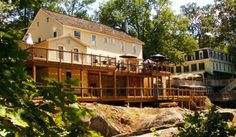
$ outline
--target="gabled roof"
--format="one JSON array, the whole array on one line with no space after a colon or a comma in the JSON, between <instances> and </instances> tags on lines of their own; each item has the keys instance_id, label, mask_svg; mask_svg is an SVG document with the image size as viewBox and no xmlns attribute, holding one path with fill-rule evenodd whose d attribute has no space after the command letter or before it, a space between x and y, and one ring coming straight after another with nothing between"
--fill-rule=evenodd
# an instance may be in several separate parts
<instances>
[{"instance_id":1,"label":"gabled roof","mask_svg":"<svg viewBox=\"0 0 236 137\"><path fill-rule=\"evenodd\" d=\"M65 36L61 36L53 38L46 39L45 41L49 41L48 42L60 39L65 38L70 38L81 45L85 47L91 47L77 38L74 37L70 35L63 35Z\"/></svg>"},{"instance_id":2,"label":"gabled roof","mask_svg":"<svg viewBox=\"0 0 236 137\"><path fill-rule=\"evenodd\" d=\"M98 23L81 19L77 18L62 14L58 13L43 9L40 10L42 10L48 14L50 16L54 18L63 25L70 26L83 29L90 31L104 34L116 37L123 39L126 39L130 41L136 42L142 44L144 43L142 41L127 34L121 31L116 30L111 27Z\"/></svg>"}]
</instances>

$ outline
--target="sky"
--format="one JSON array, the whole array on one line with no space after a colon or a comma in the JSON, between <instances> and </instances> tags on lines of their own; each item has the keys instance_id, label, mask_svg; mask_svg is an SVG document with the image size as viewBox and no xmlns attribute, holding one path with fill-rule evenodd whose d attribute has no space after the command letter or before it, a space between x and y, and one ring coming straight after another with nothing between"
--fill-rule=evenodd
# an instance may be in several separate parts
<instances>
[{"instance_id":1,"label":"sky","mask_svg":"<svg viewBox=\"0 0 236 137\"><path fill-rule=\"evenodd\" d=\"M196 2L197 4L197 5L201 6L201 7L206 5L209 4L213 4L214 2L214 0L171 0L172 2L172 6L171 6L173 11L175 11L178 15L180 12L180 6L182 5L186 5L188 3L192 2ZM99 5L105 2L105 1L109 1L107 0L96 0L96 4L95 2L92 7L94 10L98 9Z\"/></svg>"}]
</instances>

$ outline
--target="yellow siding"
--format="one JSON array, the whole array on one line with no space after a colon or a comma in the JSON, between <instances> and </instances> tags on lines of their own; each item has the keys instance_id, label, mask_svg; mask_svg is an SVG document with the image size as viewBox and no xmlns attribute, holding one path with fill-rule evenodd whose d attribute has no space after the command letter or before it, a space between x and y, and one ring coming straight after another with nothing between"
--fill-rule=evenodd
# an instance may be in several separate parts
<instances>
[{"instance_id":1,"label":"yellow siding","mask_svg":"<svg viewBox=\"0 0 236 137\"><path fill-rule=\"evenodd\" d=\"M48 48L51 49L55 49L57 50L58 48L58 46L63 46L64 50L65 51L69 51L64 53L63 54L64 57L63 62L67 62L70 63L71 61L71 51L75 50L74 49L74 48L78 48L80 53L86 53L86 47L82 46L83 45L77 44L79 43L69 37L65 37L60 39L49 41L49 43ZM48 56L50 61L59 61L58 55L58 51L50 51L49 52ZM78 64L80 62L81 64L81 61L82 57L80 56L79 55L79 60ZM73 60L73 63L75 63L77 62ZM72 59L74 58L72 55ZM85 58L84 61L85 63Z\"/></svg>"},{"instance_id":2,"label":"yellow siding","mask_svg":"<svg viewBox=\"0 0 236 137\"><path fill-rule=\"evenodd\" d=\"M57 80L58 80L58 68L55 68L49 67L48 70L49 77L54 79Z\"/></svg>"},{"instance_id":3,"label":"yellow siding","mask_svg":"<svg viewBox=\"0 0 236 137\"><path fill-rule=\"evenodd\" d=\"M33 41L36 43L38 42L38 38L41 38L41 41L48 39L53 37L53 32L55 31L57 32L57 36L59 36L63 35L63 29L62 25L53 18L47 15L44 11L40 10L34 19L27 32L27 33L31 33ZM49 22L47 22L47 18L49 18ZM39 21L39 26L37 25L38 23Z\"/></svg>"},{"instance_id":4,"label":"yellow siding","mask_svg":"<svg viewBox=\"0 0 236 137\"><path fill-rule=\"evenodd\" d=\"M81 41L87 44L88 45L90 45L90 49L86 52L89 53L95 53L99 55L100 54L105 56L116 57L118 58L119 56L124 54L127 53L132 54L136 56L140 59L142 59L142 45L135 43L136 47L136 53L133 52L132 44L134 43L124 40L114 37L103 34L100 34L87 31L76 28L75 28L64 26L63 31L64 35L74 35L74 31L80 31L81 35ZM92 45L92 35L96 35L96 45ZM121 41L123 42L125 47L123 52L121 49ZM108 42L109 43L105 43L104 38L107 38ZM111 41L112 38L115 42L113 44Z\"/></svg>"}]
</instances>

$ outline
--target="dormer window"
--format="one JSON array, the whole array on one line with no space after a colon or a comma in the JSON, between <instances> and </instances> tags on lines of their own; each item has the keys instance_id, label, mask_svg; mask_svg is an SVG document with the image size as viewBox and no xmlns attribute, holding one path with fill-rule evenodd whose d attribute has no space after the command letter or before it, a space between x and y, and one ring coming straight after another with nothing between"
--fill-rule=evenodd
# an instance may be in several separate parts
<instances>
[{"instance_id":1,"label":"dormer window","mask_svg":"<svg viewBox=\"0 0 236 137\"><path fill-rule=\"evenodd\" d=\"M53 37L57 37L57 32L55 32L57 31L53 32Z\"/></svg>"},{"instance_id":2,"label":"dormer window","mask_svg":"<svg viewBox=\"0 0 236 137\"><path fill-rule=\"evenodd\" d=\"M91 43L94 47L96 44L96 35L92 35L92 39Z\"/></svg>"},{"instance_id":3,"label":"dormer window","mask_svg":"<svg viewBox=\"0 0 236 137\"><path fill-rule=\"evenodd\" d=\"M74 31L74 36L79 39L80 39L81 36L80 31Z\"/></svg>"}]
</instances>

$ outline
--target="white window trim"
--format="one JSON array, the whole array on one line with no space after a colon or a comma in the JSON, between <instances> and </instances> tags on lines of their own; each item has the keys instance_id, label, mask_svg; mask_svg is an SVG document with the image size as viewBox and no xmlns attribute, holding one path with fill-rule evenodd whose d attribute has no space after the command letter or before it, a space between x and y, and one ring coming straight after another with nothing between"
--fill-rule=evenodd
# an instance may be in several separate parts
<instances>
[{"instance_id":1,"label":"white window trim","mask_svg":"<svg viewBox=\"0 0 236 137\"><path fill-rule=\"evenodd\" d=\"M91 37L91 44L92 46L96 46L96 43L97 39L96 35L92 34ZM93 41L93 36L95 36L95 41Z\"/></svg>"},{"instance_id":2,"label":"white window trim","mask_svg":"<svg viewBox=\"0 0 236 137\"><path fill-rule=\"evenodd\" d=\"M59 50L59 47L62 47L62 52L63 50L62 55L62 59L60 60L64 60L64 55L65 47L62 45L57 45L57 50ZM57 56L56 55L57 59L60 59L59 55L60 57L60 53L61 52L57 51L59 53L56 54Z\"/></svg>"},{"instance_id":3,"label":"white window trim","mask_svg":"<svg viewBox=\"0 0 236 137\"><path fill-rule=\"evenodd\" d=\"M120 49L123 53L125 50L125 45L123 41L121 41L120 44Z\"/></svg>"},{"instance_id":4,"label":"white window trim","mask_svg":"<svg viewBox=\"0 0 236 137\"><path fill-rule=\"evenodd\" d=\"M79 48L77 47L73 47L73 51L74 55L73 56L73 60L79 62L80 58L79 54L80 52ZM75 49L79 50L78 51L78 60L75 60Z\"/></svg>"},{"instance_id":5,"label":"white window trim","mask_svg":"<svg viewBox=\"0 0 236 137\"><path fill-rule=\"evenodd\" d=\"M132 53L136 54L137 52L137 45L136 44L132 44Z\"/></svg>"}]
</instances>

